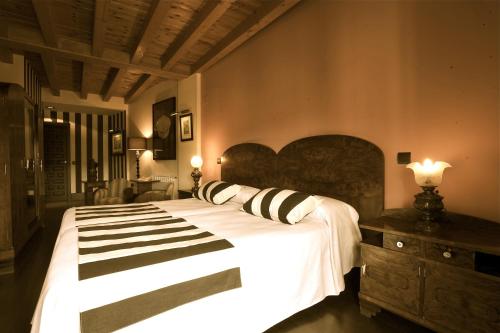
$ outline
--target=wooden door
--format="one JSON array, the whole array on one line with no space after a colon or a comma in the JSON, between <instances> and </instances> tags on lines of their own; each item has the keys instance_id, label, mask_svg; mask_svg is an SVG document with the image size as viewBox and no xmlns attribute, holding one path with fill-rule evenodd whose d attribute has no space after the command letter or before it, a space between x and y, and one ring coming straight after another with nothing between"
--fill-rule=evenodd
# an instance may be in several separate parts
<instances>
[{"instance_id":1,"label":"wooden door","mask_svg":"<svg viewBox=\"0 0 500 333\"><path fill-rule=\"evenodd\" d=\"M45 123L44 130L44 152L45 164L44 168L45 180L45 193L46 201L67 201L69 194L69 152L69 124L57 123Z\"/></svg>"},{"instance_id":2,"label":"wooden door","mask_svg":"<svg viewBox=\"0 0 500 333\"><path fill-rule=\"evenodd\" d=\"M420 264L416 258L412 256L381 248L362 244L361 253L363 266L360 287L360 293L371 297L388 304L396 308L415 315L419 315L420 309L420 287L419 266Z\"/></svg>"},{"instance_id":3,"label":"wooden door","mask_svg":"<svg viewBox=\"0 0 500 333\"><path fill-rule=\"evenodd\" d=\"M2 272L2 261L10 259L13 255L13 249L11 215L11 205L10 158L9 121L6 97L8 94L8 85L2 84L0 82L0 190L0 275ZM12 272L10 270L4 272Z\"/></svg>"},{"instance_id":4,"label":"wooden door","mask_svg":"<svg viewBox=\"0 0 500 333\"><path fill-rule=\"evenodd\" d=\"M423 313L426 320L434 324L442 326L457 332L470 332L487 333L500 332L500 278L443 264L428 262L426 266L424 305Z\"/></svg>"},{"instance_id":5,"label":"wooden door","mask_svg":"<svg viewBox=\"0 0 500 333\"><path fill-rule=\"evenodd\" d=\"M36 210L38 219L44 224L45 202L45 197L44 162L44 148L43 139L44 117L43 110L38 104L36 107L36 114L35 121L36 125L35 146L35 161L34 165L35 169L36 189Z\"/></svg>"},{"instance_id":6,"label":"wooden door","mask_svg":"<svg viewBox=\"0 0 500 333\"><path fill-rule=\"evenodd\" d=\"M24 179L22 188L22 192L18 198L18 205L21 210L21 218L24 227L23 232L22 240L18 246L22 247L26 241L30 238L38 225L37 220L36 207L37 203L36 196L36 186L35 163L36 159L35 148L35 143L36 127L35 122L36 112L34 104L26 98L23 98L23 111L24 116L21 121L22 127L23 139L16 140L15 142L20 142L24 140L23 161L23 167L21 173Z\"/></svg>"}]
</instances>

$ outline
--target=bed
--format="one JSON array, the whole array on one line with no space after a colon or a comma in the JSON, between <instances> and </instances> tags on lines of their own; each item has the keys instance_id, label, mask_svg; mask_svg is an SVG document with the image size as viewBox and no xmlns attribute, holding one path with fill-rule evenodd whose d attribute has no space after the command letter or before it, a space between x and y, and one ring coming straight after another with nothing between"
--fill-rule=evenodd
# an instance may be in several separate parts
<instances>
[{"instance_id":1,"label":"bed","mask_svg":"<svg viewBox=\"0 0 500 333\"><path fill-rule=\"evenodd\" d=\"M224 153L221 174L222 181L243 185L242 192L255 188L281 187L316 194L320 204L298 224L289 225L248 214L241 209L245 196L238 195L222 205L214 205L194 198L123 206L71 208L65 213L46 278L32 322L32 332L154 332L159 331L182 332L261 332L301 310L317 303L329 295L338 295L344 288L343 275L358 264L360 234L357 226L358 218L370 218L380 213L383 207L384 161L382 152L373 144L358 138L340 135L327 135L305 138L292 142L277 153L262 145L249 143L233 146ZM184 237L157 245L122 247L121 239L131 230L154 232L161 230L182 230ZM182 244L174 249L172 244Z\"/></svg>"}]
</instances>

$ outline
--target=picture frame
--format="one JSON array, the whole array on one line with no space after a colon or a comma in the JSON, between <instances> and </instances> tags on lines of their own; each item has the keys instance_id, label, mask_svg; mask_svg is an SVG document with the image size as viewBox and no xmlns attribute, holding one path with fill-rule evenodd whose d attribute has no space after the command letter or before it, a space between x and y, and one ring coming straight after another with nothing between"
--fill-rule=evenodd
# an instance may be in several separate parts
<instances>
[{"instance_id":1,"label":"picture frame","mask_svg":"<svg viewBox=\"0 0 500 333\"><path fill-rule=\"evenodd\" d=\"M193 128L192 117L192 113L188 114L179 116L180 128L180 140L183 141L189 141L193 140Z\"/></svg>"},{"instance_id":2,"label":"picture frame","mask_svg":"<svg viewBox=\"0 0 500 333\"><path fill-rule=\"evenodd\" d=\"M153 104L152 126L153 128L153 160L176 160L177 130L176 97L172 97Z\"/></svg>"},{"instance_id":3,"label":"picture frame","mask_svg":"<svg viewBox=\"0 0 500 333\"><path fill-rule=\"evenodd\" d=\"M112 155L120 155L124 154L124 136L122 131L116 131L111 134L111 149Z\"/></svg>"}]
</instances>

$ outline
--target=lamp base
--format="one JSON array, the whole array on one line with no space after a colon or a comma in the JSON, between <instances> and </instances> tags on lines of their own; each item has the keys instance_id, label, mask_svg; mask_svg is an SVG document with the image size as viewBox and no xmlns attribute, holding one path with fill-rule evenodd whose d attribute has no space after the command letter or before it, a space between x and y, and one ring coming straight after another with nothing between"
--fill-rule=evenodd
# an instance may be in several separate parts
<instances>
[{"instance_id":1,"label":"lamp base","mask_svg":"<svg viewBox=\"0 0 500 333\"><path fill-rule=\"evenodd\" d=\"M193 173L192 171L191 175L194 181L194 185L192 188L192 193L195 193L199 188L199 181L202 176L202 174L199 168L194 168Z\"/></svg>"},{"instance_id":2,"label":"lamp base","mask_svg":"<svg viewBox=\"0 0 500 333\"><path fill-rule=\"evenodd\" d=\"M139 150L136 150L136 178L139 179L140 177L140 155Z\"/></svg>"},{"instance_id":3,"label":"lamp base","mask_svg":"<svg viewBox=\"0 0 500 333\"><path fill-rule=\"evenodd\" d=\"M419 220L416 226L417 230L431 232L437 229L439 226L438 222L442 220L444 215L444 206L442 201L443 197L436 192L434 186L422 186L423 192L416 194L415 197L414 207L421 213Z\"/></svg>"}]
</instances>

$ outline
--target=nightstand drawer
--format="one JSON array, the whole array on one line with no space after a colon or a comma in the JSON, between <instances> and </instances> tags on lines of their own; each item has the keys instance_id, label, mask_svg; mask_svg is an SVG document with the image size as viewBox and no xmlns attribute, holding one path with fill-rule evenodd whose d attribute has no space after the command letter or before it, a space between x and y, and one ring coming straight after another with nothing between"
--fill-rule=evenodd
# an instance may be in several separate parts
<instances>
[{"instance_id":1,"label":"nightstand drawer","mask_svg":"<svg viewBox=\"0 0 500 333\"><path fill-rule=\"evenodd\" d=\"M179 189L178 192L178 198L181 199L185 199L192 198L193 196L191 191L189 190L183 190Z\"/></svg>"},{"instance_id":2,"label":"nightstand drawer","mask_svg":"<svg viewBox=\"0 0 500 333\"><path fill-rule=\"evenodd\" d=\"M417 239L388 233L384 233L383 238L383 246L384 248L413 255L420 255L420 246L421 242Z\"/></svg>"},{"instance_id":3,"label":"nightstand drawer","mask_svg":"<svg viewBox=\"0 0 500 333\"><path fill-rule=\"evenodd\" d=\"M428 259L437 261L464 268L470 269L474 269L474 252L469 250L458 248L453 247L441 244L426 242L425 245L425 257Z\"/></svg>"}]
</instances>

